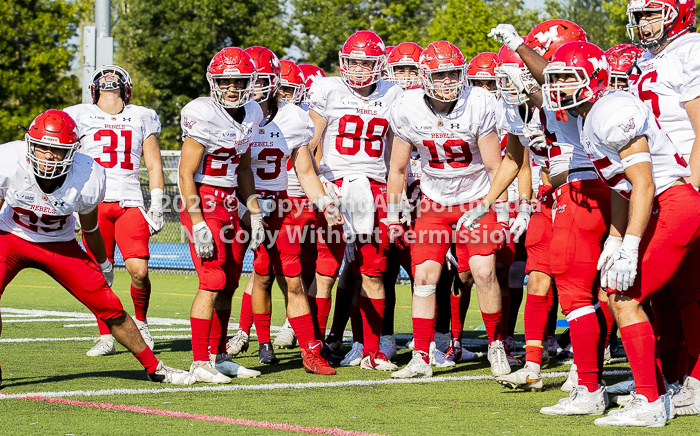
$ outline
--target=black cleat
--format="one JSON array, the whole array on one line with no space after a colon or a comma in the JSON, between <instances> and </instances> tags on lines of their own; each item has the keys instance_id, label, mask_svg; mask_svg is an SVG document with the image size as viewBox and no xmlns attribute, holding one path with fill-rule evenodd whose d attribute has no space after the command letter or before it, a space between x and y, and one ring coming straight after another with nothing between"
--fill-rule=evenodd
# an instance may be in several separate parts
<instances>
[{"instance_id":1,"label":"black cleat","mask_svg":"<svg viewBox=\"0 0 700 436\"><path fill-rule=\"evenodd\" d=\"M269 342L259 344L259 363L263 364L274 365L279 363L279 359L275 356L274 350L270 342Z\"/></svg>"}]
</instances>

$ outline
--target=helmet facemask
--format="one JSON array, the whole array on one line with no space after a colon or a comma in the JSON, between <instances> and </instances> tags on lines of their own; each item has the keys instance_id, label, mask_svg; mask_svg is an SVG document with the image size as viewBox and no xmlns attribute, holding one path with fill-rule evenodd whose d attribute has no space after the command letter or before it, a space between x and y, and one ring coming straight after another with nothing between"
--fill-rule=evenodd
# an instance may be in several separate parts
<instances>
[{"instance_id":1,"label":"helmet facemask","mask_svg":"<svg viewBox=\"0 0 700 436\"><path fill-rule=\"evenodd\" d=\"M412 62L401 62L393 64L388 65L387 71L388 73L387 80L398 85L403 89L406 90L421 84L421 80L419 76L419 70L418 66L415 62L411 61ZM407 77L403 76L397 76L395 69L398 68L405 68L407 67L411 67L415 68L416 75Z\"/></svg>"},{"instance_id":2,"label":"helmet facemask","mask_svg":"<svg viewBox=\"0 0 700 436\"><path fill-rule=\"evenodd\" d=\"M107 65L99 68L92 74L92 78L91 90L94 104L98 103L100 91L120 90L120 97L127 105L131 96L132 82L129 74L121 67L114 65ZM101 82L102 78L114 78L111 80L105 80Z\"/></svg>"},{"instance_id":3,"label":"helmet facemask","mask_svg":"<svg viewBox=\"0 0 700 436\"><path fill-rule=\"evenodd\" d=\"M385 55L375 56L368 56L363 52L354 52L350 54L345 54L340 51L339 56L340 65L339 70L342 78L351 88L362 88L372 85L380 80L385 61ZM363 71L350 71L350 60L363 61L368 61L373 62L372 67L367 71L363 69Z\"/></svg>"},{"instance_id":4,"label":"helmet facemask","mask_svg":"<svg viewBox=\"0 0 700 436\"><path fill-rule=\"evenodd\" d=\"M67 174L71 167L73 162L74 155L79 146L79 142L71 144L61 144L53 137L46 136L41 140L33 139L27 132L25 139L28 149L28 159L37 178L46 179L55 179ZM40 158L36 156L36 147L39 146L45 148L66 149L66 153L62 160L57 161Z\"/></svg>"},{"instance_id":5,"label":"helmet facemask","mask_svg":"<svg viewBox=\"0 0 700 436\"><path fill-rule=\"evenodd\" d=\"M206 76L209 83L212 97L218 104L225 108L237 108L243 106L252 100L255 93L255 83L257 80L257 73L245 74L238 73L238 70L232 71L227 70L222 74L213 75L207 72ZM218 85L221 79L243 79L247 82L244 87L240 89L233 89L231 85L227 89L223 89ZM238 98L234 101L230 101L225 98L228 93L236 93Z\"/></svg>"},{"instance_id":6,"label":"helmet facemask","mask_svg":"<svg viewBox=\"0 0 700 436\"><path fill-rule=\"evenodd\" d=\"M280 79L278 75L272 74L262 73L258 73L258 76L254 86L255 92L255 98L256 102L261 103L268 100L276 94L279 88L280 84ZM261 85L259 83L261 79L265 80L265 84ZM258 94L263 94L259 97Z\"/></svg>"},{"instance_id":7,"label":"helmet facemask","mask_svg":"<svg viewBox=\"0 0 700 436\"><path fill-rule=\"evenodd\" d=\"M425 92L429 97L442 102L451 102L457 100L464 89L466 85L464 70L464 66L457 67L449 63L434 70L430 70L426 68L420 68L419 71L420 78ZM443 85L436 85L433 78L433 74L450 71L458 71L458 80L453 84L445 86ZM437 91L440 91L440 96Z\"/></svg>"},{"instance_id":8,"label":"helmet facemask","mask_svg":"<svg viewBox=\"0 0 700 436\"><path fill-rule=\"evenodd\" d=\"M547 109L554 111L564 111L578 107L585 102L591 101L595 98L590 85L590 79L584 68L580 67L572 67L566 66L564 62L552 62L544 69L545 82L543 86L544 102ZM574 81L559 82L555 76L559 75L571 75L575 77ZM566 91L574 91L570 96Z\"/></svg>"},{"instance_id":9,"label":"helmet facemask","mask_svg":"<svg viewBox=\"0 0 700 436\"><path fill-rule=\"evenodd\" d=\"M498 93L503 99L506 104L509 105L518 106L526 103L529 99L527 95L519 92L506 72L500 67L496 67L495 70ZM502 64L501 66L519 67L523 71L527 71L526 69L515 64Z\"/></svg>"},{"instance_id":10,"label":"helmet facemask","mask_svg":"<svg viewBox=\"0 0 700 436\"><path fill-rule=\"evenodd\" d=\"M668 4L659 2L652 0L638 0L630 2L627 9L627 14L629 22L626 27L628 35L633 43L635 43L648 50L653 51L657 50L662 44L668 40L668 33L678 16L678 12ZM643 12L660 12L661 14L658 18L648 21L643 24L639 24L638 15ZM653 39L645 39L643 36L644 29L658 23L662 24L656 36L652 36Z\"/></svg>"}]
</instances>

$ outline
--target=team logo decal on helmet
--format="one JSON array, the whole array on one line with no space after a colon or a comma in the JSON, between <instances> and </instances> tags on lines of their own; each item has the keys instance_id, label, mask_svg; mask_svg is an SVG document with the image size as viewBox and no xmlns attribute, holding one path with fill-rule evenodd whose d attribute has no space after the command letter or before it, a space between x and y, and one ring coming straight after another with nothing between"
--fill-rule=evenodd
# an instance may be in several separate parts
<instances>
[{"instance_id":1,"label":"team logo decal on helmet","mask_svg":"<svg viewBox=\"0 0 700 436\"><path fill-rule=\"evenodd\" d=\"M80 139L77 126L73 119L66 112L51 109L41 114L33 120L25 136L25 141L27 145L28 159L36 176L45 179L54 179L67 174L73 163L74 155L80 144ZM37 146L42 148L65 149L65 155L62 160L51 160L35 156Z\"/></svg>"},{"instance_id":2,"label":"team logo decal on helmet","mask_svg":"<svg viewBox=\"0 0 700 436\"><path fill-rule=\"evenodd\" d=\"M252 100L254 93L254 86L257 79L256 65L251 57L241 49L236 47L226 47L217 53L212 59L207 70L206 76L210 86L211 96L217 103L226 108L235 108L243 106ZM225 89L220 88L220 81L224 79L234 80L239 79L244 80L244 87L237 88L231 84ZM226 100L226 94L235 97L235 100Z\"/></svg>"},{"instance_id":3,"label":"team logo decal on helmet","mask_svg":"<svg viewBox=\"0 0 700 436\"><path fill-rule=\"evenodd\" d=\"M628 80L639 58L644 53L643 50L631 44L619 44L609 49L605 52L610 68L610 85L611 89L628 90Z\"/></svg>"},{"instance_id":4,"label":"team logo decal on helmet","mask_svg":"<svg viewBox=\"0 0 700 436\"><path fill-rule=\"evenodd\" d=\"M578 41L587 41L586 33L581 27L571 21L559 19L548 20L537 25L529 32L525 39L526 44L547 60L549 60L559 47L569 42Z\"/></svg>"},{"instance_id":5,"label":"team logo decal on helmet","mask_svg":"<svg viewBox=\"0 0 700 436\"><path fill-rule=\"evenodd\" d=\"M281 80L281 63L275 54L270 50L264 47L258 46L253 46L244 50L253 60L255 64L258 77L258 80L262 78L267 80L266 84L255 84L256 92L263 94L255 100L260 103L265 101L274 96L279 88Z\"/></svg>"}]
</instances>

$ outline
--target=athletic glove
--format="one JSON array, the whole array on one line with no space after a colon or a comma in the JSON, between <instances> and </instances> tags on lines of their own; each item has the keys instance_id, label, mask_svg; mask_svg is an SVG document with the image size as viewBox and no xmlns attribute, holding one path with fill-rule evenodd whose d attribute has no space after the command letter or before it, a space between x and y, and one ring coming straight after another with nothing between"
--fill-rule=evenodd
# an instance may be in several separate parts
<instances>
[{"instance_id":1,"label":"athletic glove","mask_svg":"<svg viewBox=\"0 0 700 436\"><path fill-rule=\"evenodd\" d=\"M198 222L192 226L194 244L195 246L195 251L198 257L205 259L213 256L214 250L214 245L212 233L205 221Z\"/></svg>"},{"instance_id":2,"label":"athletic glove","mask_svg":"<svg viewBox=\"0 0 700 436\"><path fill-rule=\"evenodd\" d=\"M480 226L479 221L488 214L489 208L484 203L480 203L475 207L463 213L463 214L458 221L456 226L456 230L459 231L461 227L463 227L468 230L472 230L477 228Z\"/></svg>"},{"instance_id":3,"label":"athletic glove","mask_svg":"<svg viewBox=\"0 0 700 436\"><path fill-rule=\"evenodd\" d=\"M521 202L519 207L519 211L510 229L514 240L518 240L523 234L527 229L531 216L532 211L531 206L528 202Z\"/></svg>"},{"instance_id":4,"label":"athletic glove","mask_svg":"<svg viewBox=\"0 0 700 436\"><path fill-rule=\"evenodd\" d=\"M409 245L409 241L407 240L406 231L403 223L399 222L393 222L388 224L388 234L390 242L400 249L406 249Z\"/></svg>"},{"instance_id":5,"label":"athletic glove","mask_svg":"<svg viewBox=\"0 0 700 436\"><path fill-rule=\"evenodd\" d=\"M263 242L265 234L262 215L259 213L251 213L250 217L251 225L251 239L249 247L252 250L256 250L260 245Z\"/></svg>"},{"instance_id":6,"label":"athletic glove","mask_svg":"<svg viewBox=\"0 0 700 436\"><path fill-rule=\"evenodd\" d=\"M512 24L500 24L496 27L491 29L487 37L492 37L499 41L500 43L505 45L513 51L516 51L519 46L523 44L523 40L518 34L515 28Z\"/></svg>"},{"instance_id":7,"label":"athletic glove","mask_svg":"<svg viewBox=\"0 0 700 436\"><path fill-rule=\"evenodd\" d=\"M99 267L108 285L110 289L114 281L114 276L113 265L108 259L103 263L99 264Z\"/></svg>"},{"instance_id":8,"label":"athletic glove","mask_svg":"<svg viewBox=\"0 0 700 436\"><path fill-rule=\"evenodd\" d=\"M623 240L619 248L608 260L605 267L607 275L607 287L622 292L626 291L632 286L635 281L638 261L638 248L641 238L631 235L626 235Z\"/></svg>"},{"instance_id":9,"label":"athletic glove","mask_svg":"<svg viewBox=\"0 0 700 436\"><path fill-rule=\"evenodd\" d=\"M331 200L336 207L340 207L340 199L341 195L340 190L336 184L330 181L323 175L319 175L319 179L323 187L325 193Z\"/></svg>"},{"instance_id":10,"label":"athletic glove","mask_svg":"<svg viewBox=\"0 0 700 436\"><path fill-rule=\"evenodd\" d=\"M164 224L163 211L163 205L162 201L163 197L163 190L159 188L151 189L151 204L147 214L148 219L150 220L149 225L150 235L152 236L158 233L162 230Z\"/></svg>"}]
</instances>

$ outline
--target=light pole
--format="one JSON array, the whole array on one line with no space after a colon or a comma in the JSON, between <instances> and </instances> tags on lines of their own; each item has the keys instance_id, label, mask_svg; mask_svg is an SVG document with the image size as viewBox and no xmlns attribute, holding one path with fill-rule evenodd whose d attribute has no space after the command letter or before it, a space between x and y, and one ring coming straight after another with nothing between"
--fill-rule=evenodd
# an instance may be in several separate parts
<instances>
[{"instance_id":1,"label":"light pole","mask_svg":"<svg viewBox=\"0 0 700 436\"><path fill-rule=\"evenodd\" d=\"M113 64L113 38L110 37L111 31L111 4L110 0L95 0L95 26L83 26L83 52L84 58L82 76L82 103L91 103L92 101L90 90L90 78L95 69L100 66Z\"/></svg>"}]
</instances>

